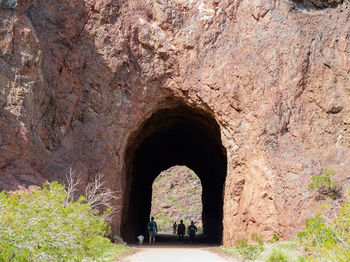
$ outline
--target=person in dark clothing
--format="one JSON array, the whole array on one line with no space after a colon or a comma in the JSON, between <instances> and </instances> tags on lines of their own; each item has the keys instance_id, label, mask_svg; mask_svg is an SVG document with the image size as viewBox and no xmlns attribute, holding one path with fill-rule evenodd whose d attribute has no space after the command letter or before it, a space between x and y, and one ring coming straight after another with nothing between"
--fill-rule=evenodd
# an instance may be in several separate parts
<instances>
[{"instance_id":1,"label":"person in dark clothing","mask_svg":"<svg viewBox=\"0 0 350 262\"><path fill-rule=\"evenodd\" d=\"M177 224L178 223L174 222L173 227L173 233L175 236L177 229Z\"/></svg>"},{"instance_id":2,"label":"person in dark clothing","mask_svg":"<svg viewBox=\"0 0 350 262\"><path fill-rule=\"evenodd\" d=\"M188 228L188 232L190 239L190 243L193 243L194 242L194 238L197 231L197 227L195 226L193 221L191 221L191 224Z\"/></svg>"},{"instance_id":3,"label":"person in dark clothing","mask_svg":"<svg viewBox=\"0 0 350 262\"><path fill-rule=\"evenodd\" d=\"M154 217L151 217L151 221L149 221L147 226L149 235L149 243L154 245L155 243L155 236L157 232L157 225L155 221L154 222Z\"/></svg>"},{"instance_id":4,"label":"person in dark clothing","mask_svg":"<svg viewBox=\"0 0 350 262\"><path fill-rule=\"evenodd\" d=\"M184 224L183 225L183 220L180 220L180 224L178 224L177 233L179 237L179 240L182 240L184 236L186 228Z\"/></svg>"}]
</instances>

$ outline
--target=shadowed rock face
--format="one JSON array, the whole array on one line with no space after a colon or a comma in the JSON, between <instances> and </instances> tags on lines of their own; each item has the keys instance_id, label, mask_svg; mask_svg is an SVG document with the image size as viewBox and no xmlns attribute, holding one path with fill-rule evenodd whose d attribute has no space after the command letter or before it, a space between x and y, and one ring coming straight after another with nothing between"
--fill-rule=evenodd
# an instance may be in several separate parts
<instances>
[{"instance_id":1,"label":"shadowed rock face","mask_svg":"<svg viewBox=\"0 0 350 262\"><path fill-rule=\"evenodd\" d=\"M189 162L208 183L207 196L214 196L217 207L208 199L208 222L214 214L219 233L214 238L222 237L224 244L232 244L235 239L256 232L268 240L274 231L285 239L297 233L317 203L314 196L306 190L312 174L324 167L335 168L338 182L344 185L349 183L348 166L350 164L350 7L348 1L200 0L67 0L0 1L0 187L8 190L25 190L48 180L64 180L64 174L70 166L85 184L97 173L103 173L107 185L124 197L115 204L122 206L112 225L114 232L126 236L133 234L128 231L141 227L150 205L150 198L142 210L134 206L140 198L148 199L150 187L144 187L141 168L152 174L174 164ZM173 156L160 154L163 137L169 144L173 135L181 140ZM191 145L191 157L180 146ZM215 179L206 174L214 170L220 174ZM122 220L131 219L134 229L129 228ZM159 161L149 157L159 154ZM207 150L201 150L199 145L205 145Z\"/></svg>"},{"instance_id":2,"label":"shadowed rock face","mask_svg":"<svg viewBox=\"0 0 350 262\"><path fill-rule=\"evenodd\" d=\"M310 9L317 9L332 8L336 7L346 1L342 0L293 0L294 3L299 7Z\"/></svg>"}]
</instances>

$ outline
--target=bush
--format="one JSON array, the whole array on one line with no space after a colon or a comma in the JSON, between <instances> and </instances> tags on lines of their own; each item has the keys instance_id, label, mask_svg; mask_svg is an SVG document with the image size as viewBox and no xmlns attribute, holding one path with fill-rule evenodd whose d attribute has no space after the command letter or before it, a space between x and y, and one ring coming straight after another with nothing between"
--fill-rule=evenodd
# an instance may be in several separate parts
<instances>
[{"instance_id":1,"label":"bush","mask_svg":"<svg viewBox=\"0 0 350 262\"><path fill-rule=\"evenodd\" d=\"M310 190L312 190L317 189L321 194L334 198L340 197L340 188L337 184L333 179L335 175L335 171L331 169L324 168L321 174L313 174L311 180L312 178L312 181L308 186Z\"/></svg>"},{"instance_id":2,"label":"bush","mask_svg":"<svg viewBox=\"0 0 350 262\"><path fill-rule=\"evenodd\" d=\"M46 185L41 190L35 190L30 193L18 193L10 194L5 191L0 193L0 261L87 261L96 260L114 248L109 239L104 237L110 233L108 225L103 220L104 214L100 214L89 205L84 197L80 197L76 201L71 198L63 186L56 181Z\"/></svg>"},{"instance_id":3,"label":"bush","mask_svg":"<svg viewBox=\"0 0 350 262\"><path fill-rule=\"evenodd\" d=\"M237 250L233 247L228 247L220 246L215 249L219 252L229 256L236 257L237 253Z\"/></svg>"},{"instance_id":4,"label":"bush","mask_svg":"<svg viewBox=\"0 0 350 262\"><path fill-rule=\"evenodd\" d=\"M280 241L279 240L279 235L278 234L274 232L273 234L273 238L274 242Z\"/></svg>"},{"instance_id":5,"label":"bush","mask_svg":"<svg viewBox=\"0 0 350 262\"><path fill-rule=\"evenodd\" d=\"M267 260L267 262L288 262L288 257L281 251L277 250L273 250L272 254L271 254Z\"/></svg>"},{"instance_id":6,"label":"bush","mask_svg":"<svg viewBox=\"0 0 350 262\"><path fill-rule=\"evenodd\" d=\"M258 244L262 246L264 243L260 236L256 233L253 233L251 236L251 240Z\"/></svg>"},{"instance_id":7,"label":"bush","mask_svg":"<svg viewBox=\"0 0 350 262\"><path fill-rule=\"evenodd\" d=\"M236 243L235 247L237 251L244 259L253 260L257 258L260 255L264 248L263 247L263 243L259 237L255 234L253 234L252 237L255 242L258 242L255 244L249 244L247 239L244 238L242 239L237 240Z\"/></svg>"},{"instance_id":8,"label":"bush","mask_svg":"<svg viewBox=\"0 0 350 262\"><path fill-rule=\"evenodd\" d=\"M350 201L348 200L338 212L335 217L327 217L326 213L329 211L330 207L326 207L322 214L318 215L314 218L308 219L306 222L306 229L298 234L299 242L304 251L311 261L350 261Z\"/></svg>"}]
</instances>

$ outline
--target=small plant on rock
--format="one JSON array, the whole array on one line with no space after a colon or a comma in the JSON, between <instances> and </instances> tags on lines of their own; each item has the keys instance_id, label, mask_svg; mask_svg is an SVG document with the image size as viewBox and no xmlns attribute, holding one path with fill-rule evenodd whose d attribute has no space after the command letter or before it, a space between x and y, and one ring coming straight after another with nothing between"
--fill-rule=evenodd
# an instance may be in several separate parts
<instances>
[{"instance_id":1,"label":"small plant on rock","mask_svg":"<svg viewBox=\"0 0 350 262\"><path fill-rule=\"evenodd\" d=\"M312 190L317 189L320 194L328 196L332 198L338 198L340 195L340 190L341 188L336 182L333 178L335 175L335 171L331 169L325 168L324 167L321 174L313 174L311 180L312 178L312 181L308 186L310 190Z\"/></svg>"},{"instance_id":2,"label":"small plant on rock","mask_svg":"<svg viewBox=\"0 0 350 262\"><path fill-rule=\"evenodd\" d=\"M256 233L253 233L251 236L251 240L260 245L263 245L264 243L260 236Z\"/></svg>"},{"instance_id":3,"label":"small plant on rock","mask_svg":"<svg viewBox=\"0 0 350 262\"><path fill-rule=\"evenodd\" d=\"M273 241L271 242L278 242L279 240L279 236L275 231L273 234Z\"/></svg>"}]
</instances>

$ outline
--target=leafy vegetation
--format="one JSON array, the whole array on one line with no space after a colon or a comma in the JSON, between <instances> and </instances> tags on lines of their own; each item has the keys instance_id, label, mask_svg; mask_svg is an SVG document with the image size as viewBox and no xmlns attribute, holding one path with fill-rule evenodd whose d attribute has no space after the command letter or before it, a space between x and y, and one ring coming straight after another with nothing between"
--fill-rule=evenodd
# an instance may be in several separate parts
<instances>
[{"instance_id":1,"label":"leafy vegetation","mask_svg":"<svg viewBox=\"0 0 350 262\"><path fill-rule=\"evenodd\" d=\"M178 204L178 208L179 208L181 212L186 213L184 212L189 212L188 206L187 208L184 204L180 204L179 206Z\"/></svg>"},{"instance_id":2,"label":"leafy vegetation","mask_svg":"<svg viewBox=\"0 0 350 262\"><path fill-rule=\"evenodd\" d=\"M251 260L256 259L261 253L264 249L262 240L260 238L257 234L253 234L251 238L255 243L249 244L247 239L243 238L236 241L236 245L235 247L237 251L244 259Z\"/></svg>"},{"instance_id":3,"label":"leafy vegetation","mask_svg":"<svg viewBox=\"0 0 350 262\"><path fill-rule=\"evenodd\" d=\"M167 202L170 202L168 203L173 204L177 202L177 198L176 197L169 194L165 196L167 197L165 198Z\"/></svg>"},{"instance_id":4,"label":"leafy vegetation","mask_svg":"<svg viewBox=\"0 0 350 262\"><path fill-rule=\"evenodd\" d=\"M201 213L202 211L202 204L197 204L194 209L196 212Z\"/></svg>"},{"instance_id":5,"label":"leafy vegetation","mask_svg":"<svg viewBox=\"0 0 350 262\"><path fill-rule=\"evenodd\" d=\"M267 260L267 262L289 262L287 255L282 252L283 251L277 250L273 250L272 254L271 254Z\"/></svg>"},{"instance_id":6,"label":"leafy vegetation","mask_svg":"<svg viewBox=\"0 0 350 262\"><path fill-rule=\"evenodd\" d=\"M321 174L313 174L311 180L312 178L312 181L308 186L310 190L312 190L317 189L320 193L330 197L335 198L339 196L340 187L333 178L335 175L335 171L331 169L325 168L324 167Z\"/></svg>"},{"instance_id":7,"label":"leafy vegetation","mask_svg":"<svg viewBox=\"0 0 350 262\"><path fill-rule=\"evenodd\" d=\"M274 259L278 259L277 253L280 253L286 257L288 262L301 262L305 261L301 252L297 248L296 242L293 240L288 241L282 241L270 243L261 244L263 248L263 251L253 259L260 261L284 261L282 260L272 260ZM245 261L250 259L241 255L238 251L237 246L233 247L220 247L216 250L238 260L243 260Z\"/></svg>"},{"instance_id":8,"label":"leafy vegetation","mask_svg":"<svg viewBox=\"0 0 350 262\"><path fill-rule=\"evenodd\" d=\"M196 192L196 188L194 187L190 188L187 190L188 195L189 194L194 194Z\"/></svg>"},{"instance_id":9,"label":"leafy vegetation","mask_svg":"<svg viewBox=\"0 0 350 262\"><path fill-rule=\"evenodd\" d=\"M246 239L238 240L236 247L220 247L219 251L237 258L239 254L245 259L259 259L259 261L278 262L291 261L306 262L304 261L317 262L343 262L350 261L350 191L345 202L336 200L340 195L341 187L334 181L335 172L330 169L323 169L322 174L313 174L312 181L309 185L310 190L316 189L322 194L326 196L326 204L322 205L314 218L311 218L306 221L306 229L299 233L297 239L289 241L279 241L280 237L275 232L272 237L274 239L269 243L263 245L256 236L252 237L258 244L253 248ZM263 252L259 246L263 246Z\"/></svg>"},{"instance_id":10,"label":"leafy vegetation","mask_svg":"<svg viewBox=\"0 0 350 262\"><path fill-rule=\"evenodd\" d=\"M170 233L170 229L174 222L167 216L166 216L162 213L158 213L154 215L155 220L157 223L157 225L158 231L163 232L165 232L169 231Z\"/></svg>"},{"instance_id":11,"label":"leafy vegetation","mask_svg":"<svg viewBox=\"0 0 350 262\"><path fill-rule=\"evenodd\" d=\"M0 193L0 261L97 261L102 260L106 261L114 259L116 255L130 251L129 247L113 245L106 236L111 232L104 219L109 210L101 214L88 203L87 198L82 196L75 200L69 194L62 185L57 182L53 182L45 185L42 189L35 190L30 193L25 192L10 194L4 191ZM89 197L93 197L90 193Z\"/></svg>"},{"instance_id":12,"label":"leafy vegetation","mask_svg":"<svg viewBox=\"0 0 350 262\"><path fill-rule=\"evenodd\" d=\"M273 241L275 242L279 241L279 236L275 231L273 234Z\"/></svg>"},{"instance_id":13,"label":"leafy vegetation","mask_svg":"<svg viewBox=\"0 0 350 262\"><path fill-rule=\"evenodd\" d=\"M308 257L308 261L350 261L350 202L348 197L342 208L341 207L335 216L330 212L332 207L334 208L334 204L330 205L330 200L324 205L321 208L318 215L306 221L306 229L298 234L299 242L305 253Z\"/></svg>"},{"instance_id":14,"label":"leafy vegetation","mask_svg":"<svg viewBox=\"0 0 350 262\"><path fill-rule=\"evenodd\" d=\"M322 205L314 218L311 218L306 221L306 229L298 234L299 242L309 261L350 261L350 193L347 194L347 199L343 205L339 206L333 200L341 196L340 191L341 187L335 182L333 178L335 174L334 170L324 168L320 175L316 174L312 175L312 183L308 184L311 190L316 189L321 193L327 196L326 203Z\"/></svg>"},{"instance_id":15,"label":"leafy vegetation","mask_svg":"<svg viewBox=\"0 0 350 262\"><path fill-rule=\"evenodd\" d=\"M220 253L227 255L231 257L236 257L238 254L235 248L230 246L229 247L223 246L221 246L216 249L216 251L218 251Z\"/></svg>"}]
</instances>

